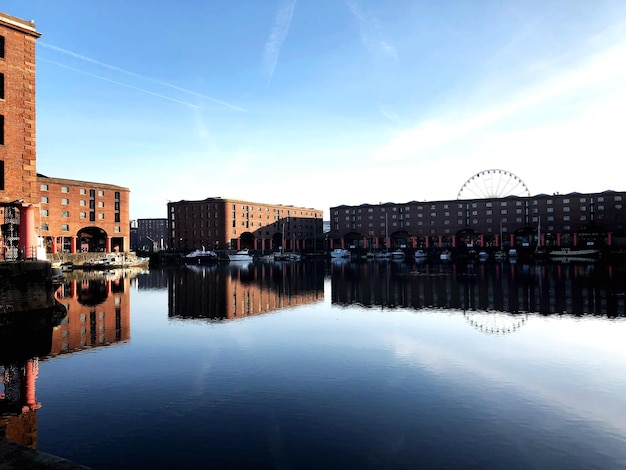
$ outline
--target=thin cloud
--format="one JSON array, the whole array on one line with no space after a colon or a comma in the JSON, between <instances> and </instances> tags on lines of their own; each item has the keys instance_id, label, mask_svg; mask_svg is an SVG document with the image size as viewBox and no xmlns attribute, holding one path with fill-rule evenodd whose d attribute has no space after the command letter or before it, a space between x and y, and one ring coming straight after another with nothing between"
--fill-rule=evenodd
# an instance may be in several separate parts
<instances>
[{"instance_id":1,"label":"thin cloud","mask_svg":"<svg viewBox=\"0 0 626 470\"><path fill-rule=\"evenodd\" d=\"M369 49L381 51L386 55L391 57L396 60L398 59L397 51L394 46L385 39L382 33L379 21L374 17L366 15L359 5L355 2L349 1L347 4L353 14L358 21L362 43Z\"/></svg>"},{"instance_id":2,"label":"thin cloud","mask_svg":"<svg viewBox=\"0 0 626 470\"><path fill-rule=\"evenodd\" d=\"M104 77L94 74L72 67L56 62L45 59L39 58L38 60L45 62L92 77L101 80L105 81L151 95L191 107L199 109L201 107L194 104L173 98L144 89L140 88L117 81Z\"/></svg>"},{"instance_id":3,"label":"thin cloud","mask_svg":"<svg viewBox=\"0 0 626 470\"><path fill-rule=\"evenodd\" d=\"M444 145L480 130L485 129L503 120L514 116L528 109L542 105L552 99L572 93L578 93L581 98L585 98L587 90L590 97L596 99L615 90L616 86L620 87L626 76L626 45L621 45L595 56L573 69L559 73L547 80L512 95L500 105L478 110L465 119L449 119L445 117L421 122L414 128L400 133L379 151L379 158L387 160L401 160Z\"/></svg>"},{"instance_id":4,"label":"thin cloud","mask_svg":"<svg viewBox=\"0 0 626 470\"><path fill-rule=\"evenodd\" d=\"M240 112L248 112L245 109L217 99L178 86L170 83L144 76L140 74L111 65L66 49L43 42L38 42L37 45L53 50L86 62L117 72L157 84L200 98L213 102ZM42 59L38 59L57 65L98 78L130 88L177 102L184 104L189 104L182 101L143 89L138 88L119 82L95 75L70 67L64 66L58 63ZM199 106L192 106L199 108Z\"/></svg>"},{"instance_id":5,"label":"thin cloud","mask_svg":"<svg viewBox=\"0 0 626 470\"><path fill-rule=\"evenodd\" d=\"M296 3L296 0L282 6L277 13L275 19L273 28L269 37L265 44L263 62L268 74L268 83L270 83L273 77L283 44L288 35Z\"/></svg>"}]
</instances>

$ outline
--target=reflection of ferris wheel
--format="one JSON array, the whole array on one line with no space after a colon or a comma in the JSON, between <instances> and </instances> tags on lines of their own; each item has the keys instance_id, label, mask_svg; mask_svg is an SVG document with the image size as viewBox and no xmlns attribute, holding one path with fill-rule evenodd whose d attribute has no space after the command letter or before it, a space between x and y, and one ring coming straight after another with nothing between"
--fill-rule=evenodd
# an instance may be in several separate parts
<instances>
[{"instance_id":1,"label":"reflection of ferris wheel","mask_svg":"<svg viewBox=\"0 0 626 470\"><path fill-rule=\"evenodd\" d=\"M528 318L528 314L512 314L504 312L490 311L484 311L480 312L465 312L464 315L471 326L483 333L488 334L502 335L515 332L525 324Z\"/></svg>"},{"instance_id":2,"label":"reflection of ferris wheel","mask_svg":"<svg viewBox=\"0 0 626 470\"><path fill-rule=\"evenodd\" d=\"M495 169L491 169L482 171L474 175L465 182L458 193L457 199L499 198L510 196L530 196L530 192L524 182L517 176L505 170Z\"/></svg>"}]
</instances>

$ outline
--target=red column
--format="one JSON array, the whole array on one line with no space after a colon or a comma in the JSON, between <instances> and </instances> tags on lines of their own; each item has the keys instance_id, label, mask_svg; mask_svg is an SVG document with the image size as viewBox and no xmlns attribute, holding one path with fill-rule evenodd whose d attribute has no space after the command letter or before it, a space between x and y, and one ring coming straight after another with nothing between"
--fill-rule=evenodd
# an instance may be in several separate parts
<instances>
[{"instance_id":1,"label":"red column","mask_svg":"<svg viewBox=\"0 0 626 470\"><path fill-rule=\"evenodd\" d=\"M607 235L607 242L608 246L612 246L612 232L608 232Z\"/></svg>"},{"instance_id":2,"label":"red column","mask_svg":"<svg viewBox=\"0 0 626 470\"><path fill-rule=\"evenodd\" d=\"M573 235L573 245L576 246L577 246L577 242L578 242L577 238L577 234L575 232Z\"/></svg>"},{"instance_id":3,"label":"red column","mask_svg":"<svg viewBox=\"0 0 626 470\"><path fill-rule=\"evenodd\" d=\"M443 246L443 242L442 238L444 238L440 235L439 237L438 235L438 246L441 247Z\"/></svg>"},{"instance_id":4,"label":"red column","mask_svg":"<svg viewBox=\"0 0 626 470\"><path fill-rule=\"evenodd\" d=\"M510 235L510 245L513 246L514 246L514 234L510 234L509 237Z\"/></svg>"},{"instance_id":5,"label":"red column","mask_svg":"<svg viewBox=\"0 0 626 470\"><path fill-rule=\"evenodd\" d=\"M37 244L37 235L35 225L35 213L36 207L32 205L25 205L20 207L19 245L24 258L31 259L36 258Z\"/></svg>"},{"instance_id":6,"label":"red column","mask_svg":"<svg viewBox=\"0 0 626 470\"><path fill-rule=\"evenodd\" d=\"M429 248L429 242L430 238L431 237L427 236L425 238L425 247L428 248Z\"/></svg>"},{"instance_id":7,"label":"red column","mask_svg":"<svg viewBox=\"0 0 626 470\"><path fill-rule=\"evenodd\" d=\"M480 235L480 246L483 247L484 247L484 235Z\"/></svg>"},{"instance_id":8,"label":"red column","mask_svg":"<svg viewBox=\"0 0 626 470\"><path fill-rule=\"evenodd\" d=\"M452 236L452 246L453 248L456 247L456 236Z\"/></svg>"},{"instance_id":9,"label":"red column","mask_svg":"<svg viewBox=\"0 0 626 470\"><path fill-rule=\"evenodd\" d=\"M341 242L341 247L342 249L346 248L344 246L344 240L342 237Z\"/></svg>"},{"instance_id":10,"label":"red column","mask_svg":"<svg viewBox=\"0 0 626 470\"><path fill-rule=\"evenodd\" d=\"M51 237L51 254L56 254L57 252L57 250L56 237L52 236L54 237Z\"/></svg>"},{"instance_id":11,"label":"red column","mask_svg":"<svg viewBox=\"0 0 626 470\"><path fill-rule=\"evenodd\" d=\"M363 245L366 250L367 248L367 238L365 237L363 237Z\"/></svg>"},{"instance_id":12,"label":"red column","mask_svg":"<svg viewBox=\"0 0 626 470\"><path fill-rule=\"evenodd\" d=\"M108 235L106 238L106 247L105 249L107 253L110 253L112 251L111 248L111 239Z\"/></svg>"},{"instance_id":13,"label":"red column","mask_svg":"<svg viewBox=\"0 0 626 470\"><path fill-rule=\"evenodd\" d=\"M561 234L559 233L557 233L557 246L560 247L561 245Z\"/></svg>"},{"instance_id":14,"label":"red column","mask_svg":"<svg viewBox=\"0 0 626 470\"><path fill-rule=\"evenodd\" d=\"M70 238L70 253L76 253L77 243L77 237L73 236L71 237ZM110 246L110 242L108 238L107 240L108 246Z\"/></svg>"},{"instance_id":15,"label":"red column","mask_svg":"<svg viewBox=\"0 0 626 470\"><path fill-rule=\"evenodd\" d=\"M500 246L499 237L499 235L495 235L495 244L498 248Z\"/></svg>"},{"instance_id":16,"label":"red column","mask_svg":"<svg viewBox=\"0 0 626 470\"><path fill-rule=\"evenodd\" d=\"M386 239L386 246L389 250L391 247L391 239L392 238L388 237Z\"/></svg>"}]
</instances>

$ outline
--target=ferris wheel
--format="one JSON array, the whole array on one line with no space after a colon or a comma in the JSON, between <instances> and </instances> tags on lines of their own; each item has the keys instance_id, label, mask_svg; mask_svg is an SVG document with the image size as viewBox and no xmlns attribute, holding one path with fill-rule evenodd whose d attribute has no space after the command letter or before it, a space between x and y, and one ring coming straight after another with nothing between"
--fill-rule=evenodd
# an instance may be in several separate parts
<instances>
[{"instance_id":1,"label":"ferris wheel","mask_svg":"<svg viewBox=\"0 0 626 470\"><path fill-rule=\"evenodd\" d=\"M459 191L457 199L499 198L510 196L525 196L529 197L530 193L525 183L518 177L512 173L505 170L497 169L489 169L477 173L468 179L463 185Z\"/></svg>"},{"instance_id":2,"label":"ferris wheel","mask_svg":"<svg viewBox=\"0 0 626 470\"><path fill-rule=\"evenodd\" d=\"M473 312L465 312L464 315L469 324L481 332L487 334L502 335L515 332L521 328L528 321L528 314L512 314L504 312L488 311L477 311Z\"/></svg>"}]
</instances>

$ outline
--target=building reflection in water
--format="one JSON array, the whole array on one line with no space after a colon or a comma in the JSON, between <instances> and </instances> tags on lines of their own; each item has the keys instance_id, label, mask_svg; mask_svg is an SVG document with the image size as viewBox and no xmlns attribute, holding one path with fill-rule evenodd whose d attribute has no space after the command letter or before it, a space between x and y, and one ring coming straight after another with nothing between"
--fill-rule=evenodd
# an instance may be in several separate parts
<instances>
[{"instance_id":1,"label":"building reflection in water","mask_svg":"<svg viewBox=\"0 0 626 470\"><path fill-rule=\"evenodd\" d=\"M69 275L59 286L40 282L24 285L8 285L4 281L0 289L2 307L0 314L0 386L0 436L22 445L35 449L37 444L37 420L36 411L41 405L35 398L36 380L40 361L52 356L130 340L130 283L135 274L131 271L109 272L78 272Z\"/></svg>"},{"instance_id":2,"label":"building reflection in water","mask_svg":"<svg viewBox=\"0 0 626 470\"><path fill-rule=\"evenodd\" d=\"M371 307L407 307L417 309L433 308L456 309L469 312L504 312L512 314L528 313L584 315L588 314L618 317L626 316L625 302L626 276L624 267L600 263L576 264L569 263L517 264L502 263L446 264L413 264L386 262L357 262L331 263L332 303L343 305L358 304Z\"/></svg>"},{"instance_id":3,"label":"building reflection in water","mask_svg":"<svg viewBox=\"0 0 626 470\"><path fill-rule=\"evenodd\" d=\"M170 273L168 296L170 317L189 318L203 318L215 320L227 320L268 313L276 310L304 305L322 301L324 297L324 282L325 270L324 263L314 262L300 263L279 262L250 264L230 263L219 263L213 266L186 266Z\"/></svg>"},{"instance_id":4,"label":"building reflection in water","mask_svg":"<svg viewBox=\"0 0 626 470\"><path fill-rule=\"evenodd\" d=\"M12 279L1 278L0 286L0 436L31 448L37 448L37 419L36 410L41 406L35 395L35 386L40 358L49 354L52 348L52 330L65 318L66 310L54 297L54 286L50 282L22 280L16 282Z\"/></svg>"}]
</instances>

